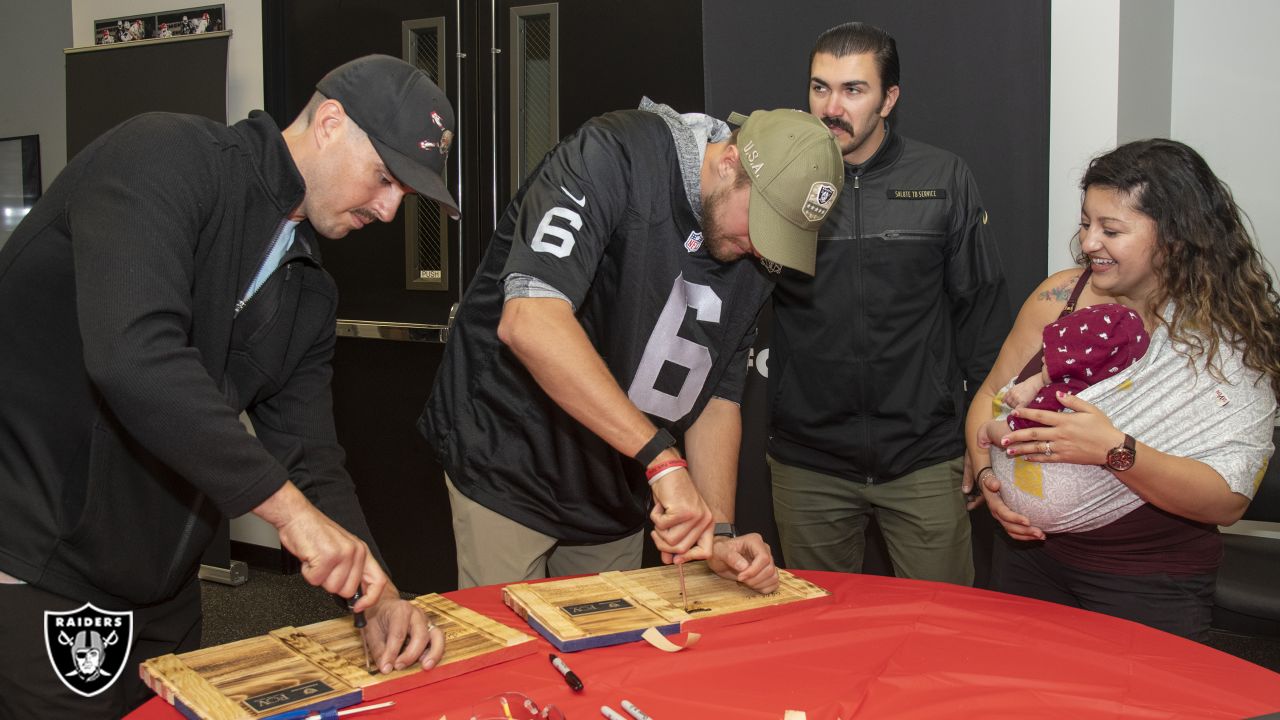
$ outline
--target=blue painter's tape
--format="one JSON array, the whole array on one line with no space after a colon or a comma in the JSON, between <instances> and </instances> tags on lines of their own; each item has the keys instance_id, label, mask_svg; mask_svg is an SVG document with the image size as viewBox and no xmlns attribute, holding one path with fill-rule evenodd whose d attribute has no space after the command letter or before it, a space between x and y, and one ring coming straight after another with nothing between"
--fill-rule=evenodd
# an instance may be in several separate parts
<instances>
[{"instance_id":1,"label":"blue painter's tape","mask_svg":"<svg viewBox=\"0 0 1280 720\"><path fill-rule=\"evenodd\" d=\"M562 640L530 615L526 620L534 629L558 649L564 652L572 652L633 642L640 640L647 629L635 630L594 637L572 640ZM670 635L680 632L680 623L656 626L657 630L664 635Z\"/></svg>"}]
</instances>

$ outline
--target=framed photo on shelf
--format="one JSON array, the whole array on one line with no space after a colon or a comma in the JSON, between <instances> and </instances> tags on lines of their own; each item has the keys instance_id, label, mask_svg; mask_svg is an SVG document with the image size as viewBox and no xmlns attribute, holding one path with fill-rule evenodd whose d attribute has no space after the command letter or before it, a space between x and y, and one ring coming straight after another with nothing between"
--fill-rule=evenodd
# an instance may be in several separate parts
<instances>
[{"instance_id":1,"label":"framed photo on shelf","mask_svg":"<svg viewBox=\"0 0 1280 720\"><path fill-rule=\"evenodd\" d=\"M154 16L135 16L95 21L94 45L101 45L127 42L149 38L154 29Z\"/></svg>"},{"instance_id":2,"label":"framed photo on shelf","mask_svg":"<svg viewBox=\"0 0 1280 720\"><path fill-rule=\"evenodd\" d=\"M169 37L221 31L226 29L223 4L158 13L155 17L156 37Z\"/></svg>"},{"instance_id":3,"label":"framed photo on shelf","mask_svg":"<svg viewBox=\"0 0 1280 720\"><path fill-rule=\"evenodd\" d=\"M129 42L137 40L167 38L227 30L226 25L224 5L210 5L143 15L94 20L94 45L102 45Z\"/></svg>"}]
</instances>

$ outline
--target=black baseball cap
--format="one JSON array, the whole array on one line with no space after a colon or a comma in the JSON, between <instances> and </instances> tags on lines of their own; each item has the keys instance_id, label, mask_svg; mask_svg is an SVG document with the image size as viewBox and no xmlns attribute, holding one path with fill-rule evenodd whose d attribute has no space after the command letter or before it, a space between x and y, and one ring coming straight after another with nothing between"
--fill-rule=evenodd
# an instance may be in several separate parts
<instances>
[{"instance_id":1,"label":"black baseball cap","mask_svg":"<svg viewBox=\"0 0 1280 720\"><path fill-rule=\"evenodd\" d=\"M317 83L316 89L327 98L339 101L347 113L366 134L392 174L420 195L433 199L455 219L460 215L457 205L443 182L448 153L454 139L455 117L447 97L425 73L401 59L386 55L373 54L352 60L332 70Z\"/></svg>"}]
</instances>

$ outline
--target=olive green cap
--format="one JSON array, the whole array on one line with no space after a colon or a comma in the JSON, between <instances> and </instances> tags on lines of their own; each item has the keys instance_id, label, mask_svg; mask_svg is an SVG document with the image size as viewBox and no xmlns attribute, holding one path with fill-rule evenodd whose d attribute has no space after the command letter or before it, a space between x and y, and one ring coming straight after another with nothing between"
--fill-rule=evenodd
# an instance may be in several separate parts
<instances>
[{"instance_id":1,"label":"olive green cap","mask_svg":"<svg viewBox=\"0 0 1280 720\"><path fill-rule=\"evenodd\" d=\"M814 276L818 230L839 197L844 182L844 164L837 144L829 129L811 113L790 109L756 110L748 117L733 112L727 121L740 126L737 141L741 163L752 183L749 211L749 230L752 243L764 259Z\"/></svg>"}]
</instances>

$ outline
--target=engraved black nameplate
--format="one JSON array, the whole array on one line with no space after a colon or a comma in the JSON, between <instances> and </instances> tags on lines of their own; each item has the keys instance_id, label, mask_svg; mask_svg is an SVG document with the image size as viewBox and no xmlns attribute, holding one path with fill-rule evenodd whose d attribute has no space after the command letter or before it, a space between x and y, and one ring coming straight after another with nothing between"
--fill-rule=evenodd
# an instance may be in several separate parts
<instances>
[{"instance_id":1,"label":"engraved black nameplate","mask_svg":"<svg viewBox=\"0 0 1280 720\"><path fill-rule=\"evenodd\" d=\"M621 598L566 606L562 606L561 610L572 617L576 617L631 608L633 607L629 602Z\"/></svg>"},{"instance_id":2,"label":"engraved black nameplate","mask_svg":"<svg viewBox=\"0 0 1280 720\"><path fill-rule=\"evenodd\" d=\"M316 680L300 685L247 698L242 702L257 714L285 705L319 696L332 691L331 687L321 681Z\"/></svg>"}]
</instances>

